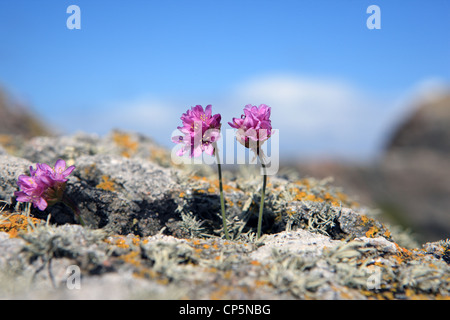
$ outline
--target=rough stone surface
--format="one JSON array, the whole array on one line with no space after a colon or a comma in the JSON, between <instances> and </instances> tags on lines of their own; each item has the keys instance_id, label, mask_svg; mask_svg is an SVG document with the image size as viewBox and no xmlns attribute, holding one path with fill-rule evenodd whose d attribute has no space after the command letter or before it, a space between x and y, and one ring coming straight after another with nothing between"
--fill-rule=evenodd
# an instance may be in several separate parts
<instances>
[{"instance_id":1,"label":"rough stone surface","mask_svg":"<svg viewBox=\"0 0 450 320\"><path fill-rule=\"evenodd\" d=\"M8 155L8 154L0 155L0 200L6 201L8 203L12 203L13 199L14 191L18 191L17 182L17 178L22 174L29 172L29 166L33 164L27 160Z\"/></svg>"},{"instance_id":2,"label":"rough stone surface","mask_svg":"<svg viewBox=\"0 0 450 320\"><path fill-rule=\"evenodd\" d=\"M260 200L261 176L255 171L225 172L224 190L227 210L227 222L232 240L225 240L223 235L218 184L215 172L207 167L172 166L169 152L156 146L152 140L133 133L114 132L105 137L81 134L65 137L37 137L13 148L14 154L0 154L0 199L5 201L0 209L0 298L92 299L381 299L448 298L450 289L449 240L425 244L421 249L410 235L397 228L378 221L374 210L358 204L327 180L281 175L269 178L264 209L263 237L256 239L255 233ZM17 190L17 176L29 173L29 166L39 162L53 164L59 157L76 166L67 184L66 193L79 207L86 226L77 225L70 209L60 203L50 207L43 212L16 203L12 193Z\"/></svg>"}]
</instances>

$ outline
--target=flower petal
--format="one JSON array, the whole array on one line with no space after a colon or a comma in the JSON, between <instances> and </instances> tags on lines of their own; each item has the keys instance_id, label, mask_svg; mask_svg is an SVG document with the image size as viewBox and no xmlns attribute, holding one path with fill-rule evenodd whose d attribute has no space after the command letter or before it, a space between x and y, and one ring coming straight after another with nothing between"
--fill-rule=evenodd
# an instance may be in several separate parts
<instances>
[{"instance_id":1,"label":"flower petal","mask_svg":"<svg viewBox=\"0 0 450 320\"><path fill-rule=\"evenodd\" d=\"M62 159L58 159L55 164L54 171L57 173L61 173L65 170L66 166L66 162Z\"/></svg>"},{"instance_id":2,"label":"flower petal","mask_svg":"<svg viewBox=\"0 0 450 320\"><path fill-rule=\"evenodd\" d=\"M47 202L44 198L40 197L35 199L34 198L33 205L36 207L40 210L43 211L47 208Z\"/></svg>"},{"instance_id":3,"label":"flower petal","mask_svg":"<svg viewBox=\"0 0 450 320\"><path fill-rule=\"evenodd\" d=\"M211 117L212 113L212 105L207 105L205 109L205 114L208 118Z\"/></svg>"},{"instance_id":4,"label":"flower petal","mask_svg":"<svg viewBox=\"0 0 450 320\"><path fill-rule=\"evenodd\" d=\"M62 172L62 175L64 178L71 174L76 167L73 165L71 166L69 166L66 170Z\"/></svg>"},{"instance_id":5,"label":"flower petal","mask_svg":"<svg viewBox=\"0 0 450 320\"><path fill-rule=\"evenodd\" d=\"M29 195L22 191L15 191L14 194L15 198L16 196L16 201L21 202L28 202L32 199L31 198Z\"/></svg>"},{"instance_id":6,"label":"flower petal","mask_svg":"<svg viewBox=\"0 0 450 320\"><path fill-rule=\"evenodd\" d=\"M204 149L207 154L213 156L214 154L215 149L212 144L208 144Z\"/></svg>"}]
</instances>

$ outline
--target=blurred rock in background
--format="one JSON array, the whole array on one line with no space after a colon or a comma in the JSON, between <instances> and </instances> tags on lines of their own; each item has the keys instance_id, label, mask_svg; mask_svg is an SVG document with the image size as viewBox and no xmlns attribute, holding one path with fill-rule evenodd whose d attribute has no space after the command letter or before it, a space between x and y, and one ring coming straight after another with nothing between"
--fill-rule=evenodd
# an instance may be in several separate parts
<instances>
[{"instance_id":1,"label":"blurred rock in background","mask_svg":"<svg viewBox=\"0 0 450 320\"><path fill-rule=\"evenodd\" d=\"M11 96L4 88L0 87L0 136L4 140L8 138L4 136L19 136L25 138L30 138L35 136L50 135L52 134L51 129L47 126L35 115L31 112L29 106L26 106L11 97Z\"/></svg>"},{"instance_id":2,"label":"blurred rock in background","mask_svg":"<svg viewBox=\"0 0 450 320\"><path fill-rule=\"evenodd\" d=\"M411 229L418 237L420 241L432 241L450 237L450 90L446 94L430 97L419 103L410 115L394 130L381 156L374 164L357 166L333 162L300 163L295 165L302 175L311 176L318 178L332 176L335 180L335 184L343 187L348 194L356 195L361 203L382 209L383 217L391 221Z\"/></svg>"}]
</instances>

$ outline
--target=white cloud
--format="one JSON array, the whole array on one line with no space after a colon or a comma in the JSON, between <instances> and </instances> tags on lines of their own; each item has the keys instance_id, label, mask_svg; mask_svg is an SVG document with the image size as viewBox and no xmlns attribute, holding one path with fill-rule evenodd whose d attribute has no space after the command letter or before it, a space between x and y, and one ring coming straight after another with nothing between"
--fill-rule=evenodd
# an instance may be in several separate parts
<instances>
[{"instance_id":1,"label":"white cloud","mask_svg":"<svg viewBox=\"0 0 450 320\"><path fill-rule=\"evenodd\" d=\"M275 128L280 129L280 151L282 155L309 158L321 157L350 160L369 160L380 154L385 143L394 128L410 113L425 100L433 99L444 92L448 92L449 84L441 79L431 77L411 86L411 88L392 98L383 98L378 94L366 92L354 84L338 79L302 77L296 75L276 74L251 79L237 86L228 104L233 106L233 112L240 112L245 105L249 103L256 105L263 103L272 107L272 124ZM236 110L236 106L241 106L240 110Z\"/></svg>"},{"instance_id":2,"label":"white cloud","mask_svg":"<svg viewBox=\"0 0 450 320\"><path fill-rule=\"evenodd\" d=\"M353 159L358 160L372 156L377 150L381 133L384 129L389 112L385 102L375 99L354 86L343 81L332 79L308 78L289 75L270 75L253 79L239 86L233 96L233 105L243 105L250 103L257 105L264 103L272 107L272 123L274 127L280 129L281 153L303 157L320 156Z\"/></svg>"},{"instance_id":3,"label":"white cloud","mask_svg":"<svg viewBox=\"0 0 450 320\"><path fill-rule=\"evenodd\" d=\"M104 120L108 125L118 127L125 129L131 129L137 131L155 131L155 129L164 129L168 121L170 121L173 116L173 107L168 101L164 101L150 97L142 97L134 100L116 103L111 104Z\"/></svg>"},{"instance_id":4,"label":"white cloud","mask_svg":"<svg viewBox=\"0 0 450 320\"><path fill-rule=\"evenodd\" d=\"M197 104L204 105L213 104L213 113L221 113L223 129L229 128L227 123L234 117L239 117L246 104L258 105L263 103L272 107L272 126L280 131L280 152L282 157L316 158L321 157L351 160L367 160L378 154L387 135L414 106L413 102L421 98L430 98L430 92L441 92L443 88L447 88L444 82L434 79L425 80L394 99L381 99L374 94L365 92L355 85L338 79L316 78L282 74L276 74L253 78L239 84L224 96L212 96L208 94L171 99L149 95L121 102L109 102L82 115L80 119L72 119L76 129L104 134L115 128L140 132L150 136L163 145L169 148L173 146L170 138L174 130L181 124L180 117L188 108Z\"/></svg>"}]
</instances>

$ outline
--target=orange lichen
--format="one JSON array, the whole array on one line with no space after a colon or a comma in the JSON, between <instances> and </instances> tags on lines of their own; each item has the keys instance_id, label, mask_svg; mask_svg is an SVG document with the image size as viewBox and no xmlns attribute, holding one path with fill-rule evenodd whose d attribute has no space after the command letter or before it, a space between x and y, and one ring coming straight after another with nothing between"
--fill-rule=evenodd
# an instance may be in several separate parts
<instances>
[{"instance_id":1,"label":"orange lichen","mask_svg":"<svg viewBox=\"0 0 450 320\"><path fill-rule=\"evenodd\" d=\"M24 215L18 214L13 214L8 216L4 215L0 215L0 231L5 232L9 234L11 238L15 238L20 231L29 231L30 222L33 224L39 224L43 222L42 220L36 218L28 217Z\"/></svg>"},{"instance_id":2,"label":"orange lichen","mask_svg":"<svg viewBox=\"0 0 450 320\"><path fill-rule=\"evenodd\" d=\"M131 140L129 134L120 133L116 131L113 135L113 140L122 150L121 155L128 158L137 151L138 146L138 142Z\"/></svg>"},{"instance_id":3,"label":"orange lichen","mask_svg":"<svg viewBox=\"0 0 450 320\"><path fill-rule=\"evenodd\" d=\"M157 147L150 147L150 160L154 162L161 163L167 160L170 156L167 150L163 148Z\"/></svg>"},{"instance_id":4,"label":"orange lichen","mask_svg":"<svg viewBox=\"0 0 450 320\"><path fill-rule=\"evenodd\" d=\"M230 270L226 270L228 271L225 271L223 275L223 279L227 279L225 280L231 279L231 278L233 274L234 273Z\"/></svg>"},{"instance_id":5,"label":"orange lichen","mask_svg":"<svg viewBox=\"0 0 450 320\"><path fill-rule=\"evenodd\" d=\"M225 295L235 288L231 286L227 286L223 285L225 286L220 286L217 290L211 293L210 298L212 300L219 300L224 299Z\"/></svg>"},{"instance_id":6,"label":"orange lichen","mask_svg":"<svg viewBox=\"0 0 450 320\"><path fill-rule=\"evenodd\" d=\"M306 188L308 191L310 188L310 183L308 179L300 179L302 180L298 180L294 182L297 185L299 185Z\"/></svg>"},{"instance_id":7,"label":"orange lichen","mask_svg":"<svg viewBox=\"0 0 450 320\"><path fill-rule=\"evenodd\" d=\"M100 183L96 185L96 189L97 188L108 191L115 191L115 187L114 180L109 180L111 179L107 176L103 175L102 178L103 181Z\"/></svg>"},{"instance_id":8,"label":"orange lichen","mask_svg":"<svg viewBox=\"0 0 450 320\"><path fill-rule=\"evenodd\" d=\"M133 245L139 245L140 241L140 237L139 239L137 236L133 238L132 237L132 241Z\"/></svg>"},{"instance_id":9,"label":"orange lichen","mask_svg":"<svg viewBox=\"0 0 450 320\"><path fill-rule=\"evenodd\" d=\"M374 220L370 218L365 215L360 215L361 225L365 226L366 225L374 221Z\"/></svg>"},{"instance_id":10,"label":"orange lichen","mask_svg":"<svg viewBox=\"0 0 450 320\"><path fill-rule=\"evenodd\" d=\"M302 186L300 187L293 187L288 190L293 195L293 201L306 201L321 202L325 202L323 201L330 202L334 206L339 206L343 203L347 203L347 196L339 192L334 196L328 192L321 192L320 194L316 194L310 193L310 187L309 182L305 183L302 179L302 181L296 181L294 184ZM282 194L279 196L282 197Z\"/></svg>"},{"instance_id":11,"label":"orange lichen","mask_svg":"<svg viewBox=\"0 0 450 320\"><path fill-rule=\"evenodd\" d=\"M373 226L371 226L367 232L366 230L365 236L369 238L374 238L375 236L379 231L379 229L377 227Z\"/></svg>"},{"instance_id":12,"label":"orange lichen","mask_svg":"<svg viewBox=\"0 0 450 320\"><path fill-rule=\"evenodd\" d=\"M253 260L250 262L251 265L258 266L262 264L260 262L256 260Z\"/></svg>"},{"instance_id":13,"label":"orange lichen","mask_svg":"<svg viewBox=\"0 0 450 320\"><path fill-rule=\"evenodd\" d=\"M162 279L158 279L156 282L161 285L167 285L169 283L169 279L168 278L164 278Z\"/></svg>"},{"instance_id":14,"label":"orange lichen","mask_svg":"<svg viewBox=\"0 0 450 320\"><path fill-rule=\"evenodd\" d=\"M210 193L215 193L216 192L215 188L211 187L210 187L206 190Z\"/></svg>"},{"instance_id":15,"label":"orange lichen","mask_svg":"<svg viewBox=\"0 0 450 320\"><path fill-rule=\"evenodd\" d=\"M120 259L127 263L131 264L137 267L138 267L142 264L141 263L139 259L140 252L136 251L131 251L130 253L123 255L120 256Z\"/></svg>"},{"instance_id":16,"label":"orange lichen","mask_svg":"<svg viewBox=\"0 0 450 320\"><path fill-rule=\"evenodd\" d=\"M396 247L399 252L398 254L403 257L405 258L409 258L411 257L413 253L407 249L399 246L397 243L394 243Z\"/></svg>"},{"instance_id":17,"label":"orange lichen","mask_svg":"<svg viewBox=\"0 0 450 320\"><path fill-rule=\"evenodd\" d=\"M200 181L205 183L209 186L206 187L207 192L211 193L215 193L218 192L219 188L219 180L216 179L212 180L205 177L202 177L194 175L191 179L196 181ZM227 192L240 191L240 189L234 187L223 183L222 187L224 192Z\"/></svg>"},{"instance_id":18,"label":"orange lichen","mask_svg":"<svg viewBox=\"0 0 450 320\"><path fill-rule=\"evenodd\" d=\"M258 288L258 287L270 285L270 282L266 280L255 280L255 287Z\"/></svg>"},{"instance_id":19,"label":"orange lichen","mask_svg":"<svg viewBox=\"0 0 450 320\"><path fill-rule=\"evenodd\" d=\"M129 246L126 242L125 239L121 238L117 238L119 239L116 239L115 243L114 243L117 247L127 249L129 248Z\"/></svg>"},{"instance_id":20,"label":"orange lichen","mask_svg":"<svg viewBox=\"0 0 450 320\"><path fill-rule=\"evenodd\" d=\"M375 266L380 267L384 267L384 264L382 262L378 261L377 260L374 264Z\"/></svg>"}]
</instances>

